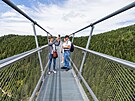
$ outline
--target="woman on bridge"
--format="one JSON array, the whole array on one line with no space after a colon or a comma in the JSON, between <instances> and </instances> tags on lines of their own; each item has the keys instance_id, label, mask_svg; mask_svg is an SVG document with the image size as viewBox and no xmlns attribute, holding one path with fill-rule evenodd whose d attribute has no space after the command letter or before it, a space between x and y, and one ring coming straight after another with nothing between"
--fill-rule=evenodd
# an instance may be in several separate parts
<instances>
[{"instance_id":1,"label":"woman on bridge","mask_svg":"<svg viewBox=\"0 0 135 101\"><path fill-rule=\"evenodd\" d=\"M50 58L49 65L49 70L48 74L50 75L51 71L50 73L51 65L53 59L53 71L51 72L55 73L56 73L56 68L55 70L56 62L56 58L53 57L53 52L56 51L57 51L56 48L56 46L59 46L60 42L60 38L58 36L58 39L57 37L55 41L51 35L48 45L49 45L49 60Z\"/></svg>"}]
</instances>

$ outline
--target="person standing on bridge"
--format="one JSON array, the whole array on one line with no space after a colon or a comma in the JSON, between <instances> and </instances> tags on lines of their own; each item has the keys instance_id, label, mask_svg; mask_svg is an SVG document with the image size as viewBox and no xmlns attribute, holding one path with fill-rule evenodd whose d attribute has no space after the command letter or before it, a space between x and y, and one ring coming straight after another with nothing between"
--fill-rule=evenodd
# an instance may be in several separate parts
<instances>
[{"instance_id":1,"label":"person standing on bridge","mask_svg":"<svg viewBox=\"0 0 135 101\"><path fill-rule=\"evenodd\" d=\"M62 59L61 63L64 63L64 51L63 47L65 46L66 42L65 37L63 43L62 41L61 50L62 57L61 61Z\"/></svg>"},{"instance_id":2,"label":"person standing on bridge","mask_svg":"<svg viewBox=\"0 0 135 101\"><path fill-rule=\"evenodd\" d=\"M49 65L49 69L48 73L50 76L51 71L50 73L52 60L53 60L53 73L56 73L56 68L55 70L56 62L56 58L53 58L53 52L56 51L57 51L56 48L56 46L59 46L60 42L60 38L57 38L55 41L51 35L48 45L49 45L49 60L50 58Z\"/></svg>"},{"instance_id":3,"label":"person standing on bridge","mask_svg":"<svg viewBox=\"0 0 135 101\"><path fill-rule=\"evenodd\" d=\"M70 55L71 41L69 40L69 36L67 34L65 37L65 42L63 46L62 47L64 50L64 66L60 69L66 69L67 71L70 70Z\"/></svg>"}]
</instances>

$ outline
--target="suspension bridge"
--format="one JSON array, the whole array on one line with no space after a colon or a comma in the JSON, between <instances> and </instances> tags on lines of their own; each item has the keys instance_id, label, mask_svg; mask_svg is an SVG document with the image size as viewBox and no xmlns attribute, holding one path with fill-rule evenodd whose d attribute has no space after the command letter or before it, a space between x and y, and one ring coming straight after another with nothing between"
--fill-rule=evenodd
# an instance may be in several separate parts
<instances>
[{"instance_id":1,"label":"suspension bridge","mask_svg":"<svg viewBox=\"0 0 135 101\"><path fill-rule=\"evenodd\" d=\"M47 40L51 34L39 24L31 18L9 0L1 0L4 2L15 10L17 11L30 21L33 23L33 31L35 38L36 48L14 56L1 60L0 61L0 101L28 101L26 100L32 101L36 100L37 101L87 101L91 100L98 101L135 101L135 63L118 58L94 51L88 49L93 31L95 26L99 23L130 9L134 9L135 5L135 2L132 3L106 16L75 32L70 34L72 38L72 43L74 40L74 36L78 33L88 28L92 28L91 29L86 48L84 48L74 45L75 49L70 58L72 69L67 71L61 69L62 65L60 62L61 60L60 47L57 47L59 56L56 61L56 67L57 73L55 74L51 73L51 75L47 75L48 65L49 62L48 57L48 45L43 46L39 48L37 37L36 30L35 26L37 26L44 31L47 35ZM86 63L89 66L85 66ZM22 75L19 78L18 75ZM89 75L86 77L85 75Z\"/></svg>"}]
</instances>

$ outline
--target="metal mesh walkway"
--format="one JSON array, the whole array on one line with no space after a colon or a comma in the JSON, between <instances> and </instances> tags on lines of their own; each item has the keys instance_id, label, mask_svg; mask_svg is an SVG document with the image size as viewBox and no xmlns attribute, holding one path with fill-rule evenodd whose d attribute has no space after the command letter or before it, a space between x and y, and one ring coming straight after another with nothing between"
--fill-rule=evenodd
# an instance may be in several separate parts
<instances>
[{"instance_id":1,"label":"metal mesh walkway","mask_svg":"<svg viewBox=\"0 0 135 101\"><path fill-rule=\"evenodd\" d=\"M42 86L38 96L37 99L37 101L86 101L87 99L86 95L84 93L83 89L81 89L81 85L80 85L78 80L77 82L77 79L75 75L73 70L72 69L68 71L66 71L59 68L63 65L60 62L60 55L59 53L59 58L57 58L56 63L57 72L56 74L52 73L51 74L46 76L45 80Z\"/></svg>"}]
</instances>

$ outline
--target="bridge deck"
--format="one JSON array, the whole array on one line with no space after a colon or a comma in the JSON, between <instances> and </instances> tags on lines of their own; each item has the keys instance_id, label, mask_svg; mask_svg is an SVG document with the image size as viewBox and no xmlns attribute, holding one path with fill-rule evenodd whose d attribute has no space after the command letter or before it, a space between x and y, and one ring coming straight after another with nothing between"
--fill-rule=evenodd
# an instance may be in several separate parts
<instances>
[{"instance_id":1,"label":"bridge deck","mask_svg":"<svg viewBox=\"0 0 135 101\"><path fill-rule=\"evenodd\" d=\"M68 71L62 70L59 68L63 65L60 62L60 55L59 53L59 58L57 58L56 62L57 62L56 64L57 72L56 74L52 73L49 75L47 75L41 89L37 98L37 101L88 101L87 97L82 88L78 80L77 81L75 74L74 76L74 71L72 69Z\"/></svg>"}]
</instances>

